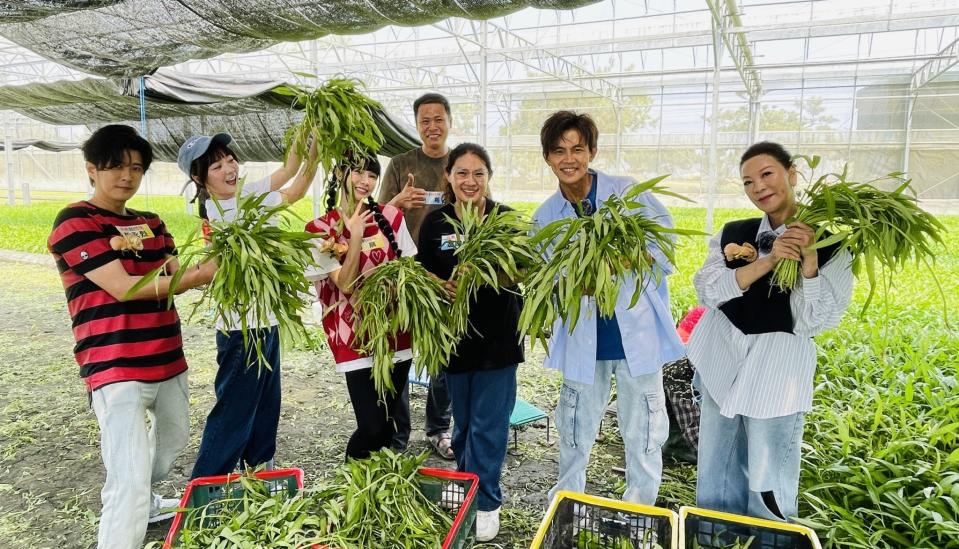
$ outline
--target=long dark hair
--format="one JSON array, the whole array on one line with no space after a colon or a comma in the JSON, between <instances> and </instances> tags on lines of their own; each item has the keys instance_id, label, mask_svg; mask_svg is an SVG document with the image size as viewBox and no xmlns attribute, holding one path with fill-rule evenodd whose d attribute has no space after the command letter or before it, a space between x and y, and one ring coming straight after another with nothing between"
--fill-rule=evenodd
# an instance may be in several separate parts
<instances>
[{"instance_id":1,"label":"long dark hair","mask_svg":"<svg viewBox=\"0 0 959 549\"><path fill-rule=\"evenodd\" d=\"M344 162L335 168L327 185L326 211L330 213L336 206L338 201L341 182L345 182L353 171L371 171L378 177L381 171L380 162L373 156L359 158L354 161ZM397 258L402 257L402 252L397 243L394 230L383 214L381 206L369 195L366 200L366 206L372 213L379 229L384 235Z\"/></svg>"},{"instance_id":2,"label":"long dark hair","mask_svg":"<svg viewBox=\"0 0 959 549\"><path fill-rule=\"evenodd\" d=\"M234 151L227 144L216 144L210 146L204 154L192 161L190 165L190 179L195 183L196 189L196 193L191 202L198 202L198 209L200 217L205 220L208 220L208 215L205 204L206 200L210 199L210 195L206 185L210 165L230 155L238 164L240 160Z\"/></svg>"}]
</instances>

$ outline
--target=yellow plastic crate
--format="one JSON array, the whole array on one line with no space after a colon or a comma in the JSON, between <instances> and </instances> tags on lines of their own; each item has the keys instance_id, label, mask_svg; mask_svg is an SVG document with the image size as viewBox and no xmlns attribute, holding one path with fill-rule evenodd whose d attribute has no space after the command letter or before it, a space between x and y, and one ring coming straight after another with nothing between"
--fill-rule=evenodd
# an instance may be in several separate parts
<instances>
[{"instance_id":1,"label":"yellow plastic crate","mask_svg":"<svg viewBox=\"0 0 959 549\"><path fill-rule=\"evenodd\" d=\"M675 512L660 508L561 490L554 498L532 543L531 549L672 549L677 547L678 533L678 518Z\"/></svg>"},{"instance_id":2,"label":"yellow plastic crate","mask_svg":"<svg viewBox=\"0 0 959 549\"><path fill-rule=\"evenodd\" d=\"M767 520L692 507L681 507L679 514L679 549L727 549L748 547L748 549L822 549L816 533L809 528L794 524ZM751 543L745 545L751 537Z\"/></svg>"}]
</instances>

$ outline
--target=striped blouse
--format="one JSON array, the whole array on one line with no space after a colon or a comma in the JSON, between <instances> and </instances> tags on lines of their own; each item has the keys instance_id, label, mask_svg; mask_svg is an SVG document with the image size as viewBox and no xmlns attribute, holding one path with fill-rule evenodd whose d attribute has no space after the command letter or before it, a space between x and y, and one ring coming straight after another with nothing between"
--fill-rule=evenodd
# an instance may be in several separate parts
<instances>
[{"instance_id":1,"label":"striped blouse","mask_svg":"<svg viewBox=\"0 0 959 549\"><path fill-rule=\"evenodd\" d=\"M720 243L721 231L711 239L707 257L703 266L694 276L694 283L700 303L708 309L692 333L688 346L688 357L696 368L698 383L720 407L721 414L728 417L739 415L756 418L773 418L811 410L814 376L816 365L816 349L812 337L838 325L850 301L853 287L850 253L842 249L829 261L820 267L817 277L806 279L802 278L789 296L794 322L793 334L780 331L746 336L733 325L719 308L722 304L743 294L735 280L735 270L726 266ZM770 230L768 218L764 216L757 234ZM782 233L785 227L780 227L777 233Z\"/></svg>"}]
</instances>

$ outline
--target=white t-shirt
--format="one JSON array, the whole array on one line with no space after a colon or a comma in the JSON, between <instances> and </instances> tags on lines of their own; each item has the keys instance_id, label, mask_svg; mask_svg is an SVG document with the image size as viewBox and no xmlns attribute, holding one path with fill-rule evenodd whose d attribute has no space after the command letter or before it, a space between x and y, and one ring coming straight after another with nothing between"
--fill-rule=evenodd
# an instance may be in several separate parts
<instances>
[{"instance_id":1,"label":"white t-shirt","mask_svg":"<svg viewBox=\"0 0 959 549\"><path fill-rule=\"evenodd\" d=\"M245 183L242 187L241 192L243 196L268 194L261 204L265 209L282 204L283 198L280 192L272 190L270 184L271 175L264 178L250 183ZM236 214L236 196L226 199L217 199L219 209L212 199L207 199L205 203L206 211L210 221L234 221ZM259 324L254 313L249 313L247 317L248 328L268 328L279 324L271 310L268 314L268 325L264 326ZM222 319L217 319L216 326L217 330L240 330L241 323L238 315L231 315L229 323L225 324ZM275 217L268 222L275 225Z\"/></svg>"}]
</instances>

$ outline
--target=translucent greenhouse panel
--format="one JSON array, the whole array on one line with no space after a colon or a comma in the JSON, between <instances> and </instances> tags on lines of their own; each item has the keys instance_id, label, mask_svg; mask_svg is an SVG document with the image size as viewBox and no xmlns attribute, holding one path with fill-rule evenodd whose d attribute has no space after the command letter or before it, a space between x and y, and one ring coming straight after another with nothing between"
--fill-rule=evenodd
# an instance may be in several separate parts
<instances>
[{"instance_id":1,"label":"translucent greenhouse panel","mask_svg":"<svg viewBox=\"0 0 959 549\"><path fill-rule=\"evenodd\" d=\"M913 149L910 154L910 174L921 199L928 200L946 200L955 201L959 196L959 159L957 159L956 148Z\"/></svg>"}]
</instances>

